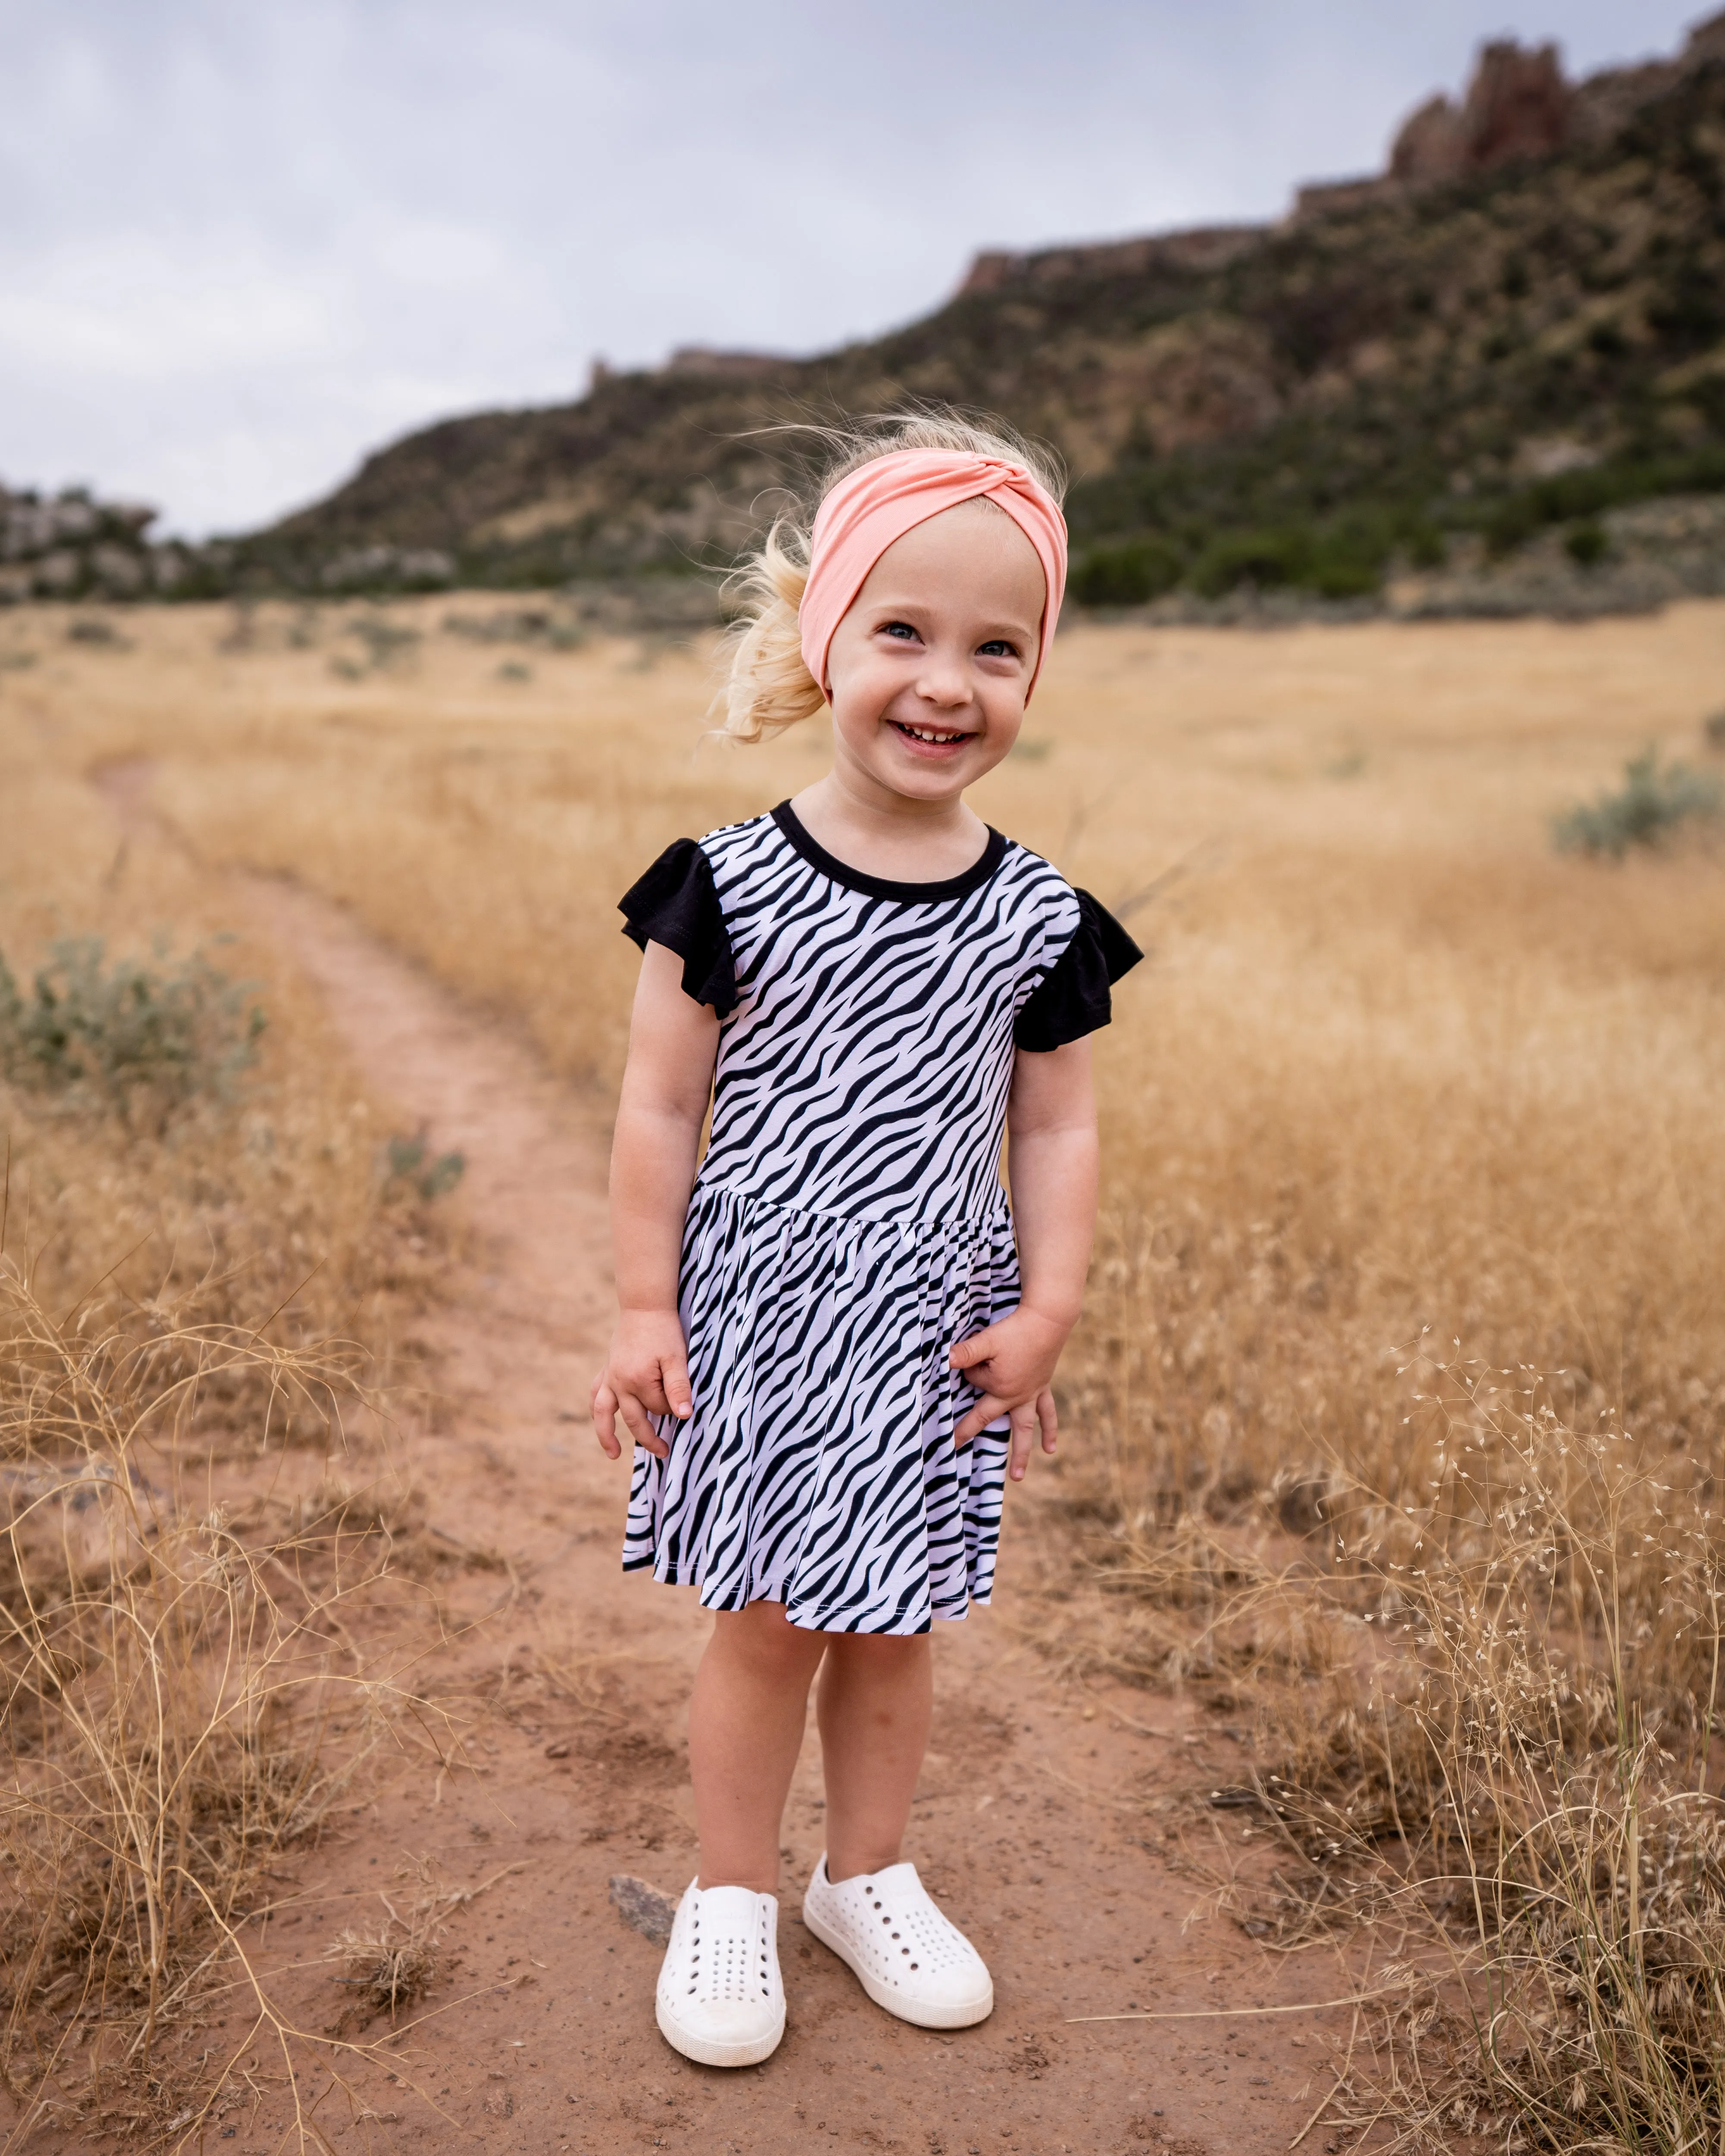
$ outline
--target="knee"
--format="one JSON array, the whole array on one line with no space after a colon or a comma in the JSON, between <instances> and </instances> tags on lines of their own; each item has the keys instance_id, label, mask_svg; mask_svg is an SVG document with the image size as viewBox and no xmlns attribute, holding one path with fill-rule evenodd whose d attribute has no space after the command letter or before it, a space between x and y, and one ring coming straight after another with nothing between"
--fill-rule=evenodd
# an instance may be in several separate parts
<instances>
[{"instance_id":1,"label":"knee","mask_svg":"<svg viewBox=\"0 0 1725 2156\"><path fill-rule=\"evenodd\" d=\"M757 1601L740 1611L716 1613L713 1644L727 1660L746 1666L762 1678L793 1681L799 1674L811 1678L825 1645L822 1635L791 1625L781 1604Z\"/></svg>"},{"instance_id":2,"label":"knee","mask_svg":"<svg viewBox=\"0 0 1725 2156\"><path fill-rule=\"evenodd\" d=\"M916 1683L931 1666L930 1638L926 1634L906 1637L880 1635L846 1634L829 1639L829 1666L852 1681L890 1686Z\"/></svg>"}]
</instances>

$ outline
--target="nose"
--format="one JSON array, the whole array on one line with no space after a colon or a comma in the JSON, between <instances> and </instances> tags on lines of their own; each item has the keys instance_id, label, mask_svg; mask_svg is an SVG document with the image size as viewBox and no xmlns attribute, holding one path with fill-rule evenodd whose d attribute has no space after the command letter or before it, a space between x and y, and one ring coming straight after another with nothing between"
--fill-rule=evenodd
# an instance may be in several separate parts
<instances>
[{"instance_id":1,"label":"nose","mask_svg":"<svg viewBox=\"0 0 1725 2156\"><path fill-rule=\"evenodd\" d=\"M968 669L957 654L932 652L916 681L916 693L924 701L947 710L962 707L973 701Z\"/></svg>"}]
</instances>

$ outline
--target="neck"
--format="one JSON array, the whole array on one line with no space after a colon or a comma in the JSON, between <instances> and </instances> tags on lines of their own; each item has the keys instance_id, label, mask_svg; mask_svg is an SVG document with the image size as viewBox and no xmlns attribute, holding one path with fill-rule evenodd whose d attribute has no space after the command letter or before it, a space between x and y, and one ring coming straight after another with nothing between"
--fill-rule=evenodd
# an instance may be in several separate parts
<instances>
[{"instance_id":1,"label":"neck","mask_svg":"<svg viewBox=\"0 0 1725 2156\"><path fill-rule=\"evenodd\" d=\"M826 776L793 798L792 808L818 843L847 866L902 881L937 880L963 873L979 857L987 842L985 825L959 795L927 800L898 794L839 762Z\"/></svg>"}]
</instances>

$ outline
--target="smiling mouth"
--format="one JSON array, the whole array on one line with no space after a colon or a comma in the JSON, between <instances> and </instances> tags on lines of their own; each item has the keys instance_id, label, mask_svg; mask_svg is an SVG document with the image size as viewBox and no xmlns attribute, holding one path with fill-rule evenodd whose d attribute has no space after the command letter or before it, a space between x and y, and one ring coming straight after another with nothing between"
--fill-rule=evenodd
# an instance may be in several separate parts
<instances>
[{"instance_id":1,"label":"smiling mouth","mask_svg":"<svg viewBox=\"0 0 1725 2156\"><path fill-rule=\"evenodd\" d=\"M967 730L914 726L892 720L890 724L906 738L929 746L952 747L970 740L974 737Z\"/></svg>"}]
</instances>

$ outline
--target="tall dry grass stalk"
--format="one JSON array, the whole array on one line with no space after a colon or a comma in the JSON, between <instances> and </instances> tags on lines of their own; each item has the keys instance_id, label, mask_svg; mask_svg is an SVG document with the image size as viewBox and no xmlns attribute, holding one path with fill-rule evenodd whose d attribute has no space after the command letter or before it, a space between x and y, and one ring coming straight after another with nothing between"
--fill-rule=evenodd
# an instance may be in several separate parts
<instances>
[{"instance_id":1,"label":"tall dry grass stalk","mask_svg":"<svg viewBox=\"0 0 1725 2156\"><path fill-rule=\"evenodd\" d=\"M1350 2092L1397 2120L1408 2144L1445 2148L1457 2132L1491 2131L1511 2148L1714 2151L1725 2128L1725 1829L1710 1780L1721 1676L1722 1552L1712 1477L1668 1481L1609 1414L1579 1430L1532 1370L1493 1372L1422 1360L1414 1367L1404 1469L1394 1493L1334 1479L1323 1499L1325 1560L1308 1562L1304 1591L1331 1621L1317 1691L1271 1683L1257 1694L1277 1770L1216 1795L1219 1804L1265 1817L1282 1853L1280 1869L1228 1894L1251 1931L1286 1948L1358 1922L1425 1974L1384 2017L1374 2068L1356 2071ZM1252 1614L1235 1610L1234 1645L1245 1647Z\"/></svg>"},{"instance_id":2,"label":"tall dry grass stalk","mask_svg":"<svg viewBox=\"0 0 1725 2156\"><path fill-rule=\"evenodd\" d=\"M183 1443L202 1389L247 1375L263 1405L262 1444L295 1413L314 1413L336 1430L354 1388L342 1362L286 1348L235 1327L159 1322L147 1334L47 1312L14 1260L0 1258L0 1679L6 1684L5 1752L0 1768L0 2073L21 2107L20 2132L49 2117L164 2127L187 2088L161 2063L162 2043L220 1987L248 1987L237 1930L252 1912L270 1860L318 1827L391 1726L389 1687L372 1682L341 1617L379 1573L378 1544L336 1510L222 1503ZM356 1693L360 1729L334 1745L328 1727L332 1702ZM270 2018L261 1993L250 2000L254 2023Z\"/></svg>"}]
</instances>

